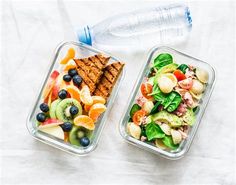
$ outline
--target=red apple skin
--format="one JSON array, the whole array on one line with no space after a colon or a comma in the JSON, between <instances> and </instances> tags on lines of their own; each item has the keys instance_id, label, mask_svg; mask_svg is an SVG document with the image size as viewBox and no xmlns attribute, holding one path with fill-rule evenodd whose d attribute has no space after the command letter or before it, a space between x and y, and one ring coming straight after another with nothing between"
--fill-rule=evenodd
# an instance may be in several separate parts
<instances>
[{"instance_id":1,"label":"red apple skin","mask_svg":"<svg viewBox=\"0 0 236 185\"><path fill-rule=\"evenodd\" d=\"M56 82L56 80L60 73L56 70L54 70L51 74L45 87L43 92L43 96L44 100L46 100L52 89Z\"/></svg>"},{"instance_id":2,"label":"red apple skin","mask_svg":"<svg viewBox=\"0 0 236 185\"><path fill-rule=\"evenodd\" d=\"M42 122L40 126L38 127L41 128L52 127L57 126L63 124L63 122L59 120L53 118L49 118L47 119L45 120L47 121Z\"/></svg>"}]
</instances>

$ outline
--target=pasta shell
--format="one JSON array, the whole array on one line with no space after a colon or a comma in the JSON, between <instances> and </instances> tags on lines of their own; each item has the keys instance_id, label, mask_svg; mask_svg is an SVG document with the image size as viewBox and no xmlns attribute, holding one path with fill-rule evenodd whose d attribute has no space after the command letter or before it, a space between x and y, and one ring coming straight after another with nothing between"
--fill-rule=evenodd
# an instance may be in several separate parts
<instances>
[{"instance_id":1,"label":"pasta shell","mask_svg":"<svg viewBox=\"0 0 236 185\"><path fill-rule=\"evenodd\" d=\"M173 89L174 85L172 81L168 77L164 76L161 76L158 80L158 84L160 88L160 90L164 93L170 93Z\"/></svg>"},{"instance_id":2,"label":"pasta shell","mask_svg":"<svg viewBox=\"0 0 236 185\"><path fill-rule=\"evenodd\" d=\"M193 84L190 90L192 92L195 94L202 94L203 90L204 92L205 86L198 80L193 80Z\"/></svg>"},{"instance_id":3,"label":"pasta shell","mask_svg":"<svg viewBox=\"0 0 236 185\"><path fill-rule=\"evenodd\" d=\"M201 81L203 83L207 83L209 79L209 76L208 72L202 69L197 68L196 71L196 75L199 81Z\"/></svg>"},{"instance_id":4,"label":"pasta shell","mask_svg":"<svg viewBox=\"0 0 236 185\"><path fill-rule=\"evenodd\" d=\"M156 147L157 147L164 150L167 149L168 149L168 147L164 145L164 144L161 139L156 139L155 142Z\"/></svg>"},{"instance_id":5,"label":"pasta shell","mask_svg":"<svg viewBox=\"0 0 236 185\"><path fill-rule=\"evenodd\" d=\"M174 144L179 144L182 140L182 136L180 132L176 130L172 129L171 130L171 134Z\"/></svg>"},{"instance_id":6,"label":"pasta shell","mask_svg":"<svg viewBox=\"0 0 236 185\"><path fill-rule=\"evenodd\" d=\"M153 102L148 100L148 101L145 102L143 106L143 110L144 110L149 114L154 106L154 103Z\"/></svg>"},{"instance_id":7,"label":"pasta shell","mask_svg":"<svg viewBox=\"0 0 236 185\"><path fill-rule=\"evenodd\" d=\"M141 128L139 126L132 122L129 122L127 125L127 130L129 134L133 137L137 139L140 139L141 132Z\"/></svg>"},{"instance_id":8,"label":"pasta shell","mask_svg":"<svg viewBox=\"0 0 236 185\"><path fill-rule=\"evenodd\" d=\"M197 100L200 100L201 99L203 94L196 94L191 91L189 91L193 98Z\"/></svg>"},{"instance_id":9,"label":"pasta shell","mask_svg":"<svg viewBox=\"0 0 236 185\"><path fill-rule=\"evenodd\" d=\"M171 135L171 128L168 124L164 123L165 124L160 125L160 127L165 134L167 135Z\"/></svg>"}]
</instances>

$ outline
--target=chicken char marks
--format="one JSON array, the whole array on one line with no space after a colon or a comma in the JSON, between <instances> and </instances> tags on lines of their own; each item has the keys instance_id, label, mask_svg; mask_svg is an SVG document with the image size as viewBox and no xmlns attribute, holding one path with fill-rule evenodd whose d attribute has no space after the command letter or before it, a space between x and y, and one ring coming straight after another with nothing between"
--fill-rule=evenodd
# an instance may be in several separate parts
<instances>
[{"instance_id":1,"label":"chicken char marks","mask_svg":"<svg viewBox=\"0 0 236 185\"><path fill-rule=\"evenodd\" d=\"M75 62L77 66L77 70L79 74L82 78L83 80L80 86L81 89L85 84L89 87L91 94L104 97L106 99L108 98L122 70L124 65L123 63L119 62L112 63L108 65L107 64L110 58L100 54L86 58L80 59L74 59Z\"/></svg>"}]
</instances>

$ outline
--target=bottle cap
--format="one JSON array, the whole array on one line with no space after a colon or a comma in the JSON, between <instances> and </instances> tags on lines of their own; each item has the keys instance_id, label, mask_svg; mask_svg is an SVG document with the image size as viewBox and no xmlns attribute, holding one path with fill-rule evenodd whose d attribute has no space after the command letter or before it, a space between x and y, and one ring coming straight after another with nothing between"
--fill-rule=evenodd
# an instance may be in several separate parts
<instances>
[{"instance_id":1,"label":"bottle cap","mask_svg":"<svg viewBox=\"0 0 236 185\"><path fill-rule=\"evenodd\" d=\"M77 34L77 40L83 43L90 45L92 45L92 41L89 27L87 26L81 29L78 29Z\"/></svg>"}]
</instances>

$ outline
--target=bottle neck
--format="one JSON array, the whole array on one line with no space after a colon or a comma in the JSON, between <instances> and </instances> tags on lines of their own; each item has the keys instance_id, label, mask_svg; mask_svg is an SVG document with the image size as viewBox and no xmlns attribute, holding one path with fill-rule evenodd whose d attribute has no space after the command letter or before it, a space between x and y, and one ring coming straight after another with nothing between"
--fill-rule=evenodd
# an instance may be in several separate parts
<instances>
[{"instance_id":1,"label":"bottle neck","mask_svg":"<svg viewBox=\"0 0 236 185\"><path fill-rule=\"evenodd\" d=\"M78 30L77 33L77 40L83 43L90 45L92 45L92 39L90 30L89 26L87 26L83 28Z\"/></svg>"}]
</instances>

